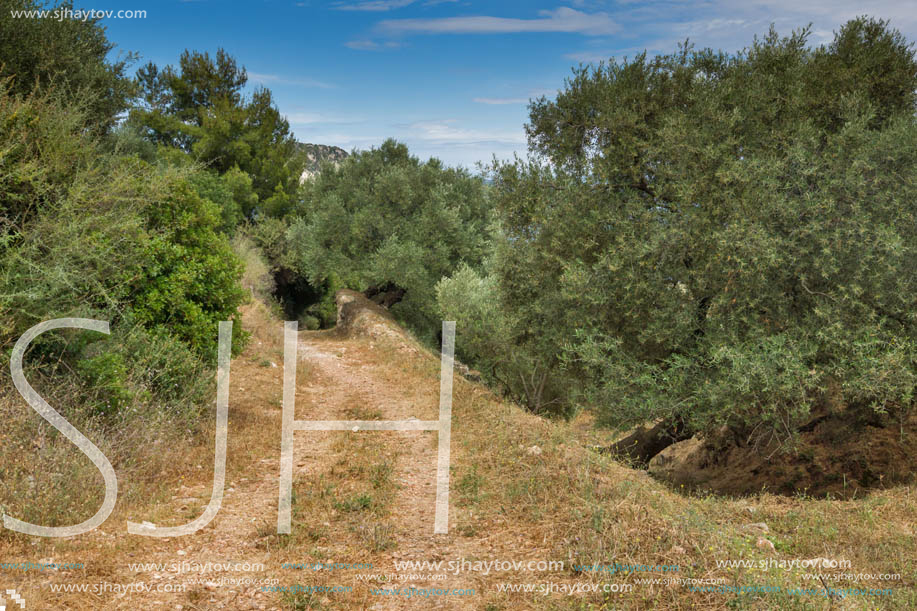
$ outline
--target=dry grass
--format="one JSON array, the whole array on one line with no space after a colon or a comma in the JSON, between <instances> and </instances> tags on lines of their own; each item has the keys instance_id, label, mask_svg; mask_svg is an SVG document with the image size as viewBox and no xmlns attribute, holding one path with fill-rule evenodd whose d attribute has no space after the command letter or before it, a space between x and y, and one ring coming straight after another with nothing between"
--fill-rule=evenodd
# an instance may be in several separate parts
<instances>
[{"instance_id":1,"label":"dry grass","mask_svg":"<svg viewBox=\"0 0 917 611\"><path fill-rule=\"evenodd\" d=\"M208 408L198 429L192 432L165 416L147 415L133 419L127 427L103 429L97 422L72 417L66 409L59 410L110 459L118 477L118 502L112 514L100 528L76 538L54 539L27 536L0 528L0 558L4 562L35 562L52 557L56 562L84 563L85 571L67 571L79 581L121 581L114 557L142 558L156 548L156 540L126 535L126 521L148 521L165 526L183 524L198 516L209 498L213 475L215 407ZM85 456L44 421L13 391L0 395L0 418L4 423L0 445L0 504L9 515L43 525L77 524L95 513L105 493L100 474ZM246 351L232 362L227 471L229 483L255 475L259 468L258 458L274 453L279 445L280 368L260 366L265 359L282 362L281 329L267 306L257 300L243 308L243 325L252 335ZM0 573L6 585L28 590L46 586L49 574L16 571ZM48 608L95 609L95 604L77 596L60 594L42 601ZM68 389L41 392L52 405L61 406ZM194 494L199 498L189 503L184 497ZM276 403L277 410L264 410L264 406ZM42 608L34 599L29 602L35 608Z\"/></svg>"},{"instance_id":2,"label":"dry grass","mask_svg":"<svg viewBox=\"0 0 917 611\"><path fill-rule=\"evenodd\" d=\"M792 498L765 493L746 498L684 495L589 449L612 436L593 429L586 415L571 423L552 423L501 401L484 388L456 377L452 438L452 497L449 536L432 536L432 497L419 491L409 478L432 476L436 434L427 433L296 433L308 436L307 450L296 455L293 534L281 537L272 518L250 525L251 553L270 554L269 573L285 584L353 586L349 595L294 594L269 596L272 604L289 609L367 609L381 600L354 576L357 572L390 573L395 559L565 560L566 569L552 573L461 575L447 586L476 588L476 596L459 600L440 599L435 602L456 609L917 609L917 508L914 488L905 485L852 500ZM157 543L122 532L125 518L181 524L201 508L191 503L182 512L172 497L181 497L183 489L209 491L212 474L212 429L190 436L164 427L124 434L99 445L115 461L122 489L116 511L99 533L66 541L36 540L4 534L0 539L0 558L87 562L86 578L123 580L115 563L152 553ZM343 388L338 411L345 418L386 420L394 416L385 409L397 399L397 417L436 418L439 359L397 332L366 333L366 328L350 338L333 332L306 335L372 383L374 388ZM281 323L259 302L245 307L245 327L253 334L248 349L232 363L229 483L257 477L265 460L277 458L280 441ZM823 587L819 582L803 581L799 571L718 568L716 561L823 558L851 561L850 573L901 573L901 582L867 582L856 587L891 587L895 594L883 597L853 596L832 601L809 595L693 593L681 585L637 585L636 579L668 575L573 572L572 564L678 564L677 578L725 578L733 586ZM9 512L28 518L27 510L51 516L54 507L64 507L54 519L66 521L93 511L101 491L93 466L75 461L66 443L44 441L44 449L22 447L10 441L29 438L21 420L29 411L0 401L10 424L0 452L4 473L14 473L21 485L26 473L52 479L64 488L49 493L51 479L40 479L38 491ZM607 583L634 585L629 594L564 596L497 592L497 583ZM299 388L312 388L316 392L297 392L297 418L321 419L330 382L316 368L301 366ZM285 562L371 562L372 571L309 571L279 568ZM64 596L46 601L48 608L94 609L91 601ZM767 523L772 551L757 547L758 533L746 527L751 523ZM208 608L208 594L197 589L184 596L185 608ZM36 574L6 574L11 586L43 578ZM411 475L409 461L431 463ZM389 599L396 608L418 605Z\"/></svg>"},{"instance_id":3,"label":"dry grass","mask_svg":"<svg viewBox=\"0 0 917 611\"><path fill-rule=\"evenodd\" d=\"M457 387L454 416L456 504L460 507L458 530L481 535L512 526L525 533L530 546L550 550L546 557L566 559L571 565L612 564L679 565L681 578L724 578L729 586L779 586L783 592L798 587L823 588L820 582L803 581L799 574L815 570L717 569L716 560L843 559L851 561L851 573L901 573L901 582L831 583L831 587L892 587L895 595L827 601L814 597L767 594L695 594L682 587L636 585L633 592L624 596L580 600L574 608L731 609L798 609L821 608L854 609L917 609L917 536L917 492L908 486L875 492L865 498L849 501L777 496L765 493L746 498L683 495L651 479L645 472L633 470L588 449L596 434L582 429L581 423L551 423L533 417L464 382ZM631 583L647 574L602 576L582 572L577 579ZM764 536L774 544L773 552L756 546L758 535L748 524L764 522L771 531ZM515 596L493 601L500 608L511 609L518 603ZM528 448L538 445L541 454L530 453Z\"/></svg>"},{"instance_id":4,"label":"dry grass","mask_svg":"<svg viewBox=\"0 0 917 611\"><path fill-rule=\"evenodd\" d=\"M877 609L917 609L917 539L914 531L917 515L912 486L877 491L856 501L791 497L762 493L745 499L682 494L589 448L607 443L615 433L595 430L587 413L570 423L549 422L504 402L479 385L457 378L454 398L451 532L467 539L469 544L487 540L489 555L480 559L565 559L567 568L562 574L507 575L478 579L474 608L491 609ZM371 332L372 325L350 340L362 362L384 367L385 384L398 388L436 388L439 372L438 356L427 353L415 342L400 340L395 333ZM691 592L685 585L639 585L637 578L672 576L659 573L606 574L574 571L572 565L614 564L679 565L681 579L725 579L725 585L779 587L783 593L737 594ZM893 596L830 598L786 594L793 588L824 588L821 582L802 579L805 572L900 573L901 581L831 582L830 587L892 588ZM494 586L501 581L521 583L540 581L633 584L633 590L626 594L571 597L497 593ZM717 560L805 560L815 558L850 560L850 570L717 568ZM366 541L335 548L336 557L368 554ZM748 525L764 522L770 531L762 536L775 545L772 551L757 546L759 532ZM367 556L385 565L392 554L387 552ZM370 337L376 344L374 350L359 349ZM341 445L338 449L353 457L354 446ZM435 417L435 409L417 417Z\"/></svg>"},{"instance_id":5,"label":"dry grass","mask_svg":"<svg viewBox=\"0 0 917 611\"><path fill-rule=\"evenodd\" d=\"M523 606L560 608L733 609L917 609L917 493L910 485L881 490L855 500L782 496L765 493L743 498L683 494L588 448L606 444L615 434L595 430L587 413L570 423L549 422L504 402L480 386L457 377L453 416L452 530L470 538L502 539L512 546L494 550L493 558L531 557L567 560L568 575L543 576L548 579L635 584L631 594L568 600L534 596ZM778 586L783 594L692 593L687 587L636 584L638 577L667 577L663 574L604 575L572 571L572 565L613 564L679 565L678 578L723 578L728 586ZM438 356L428 354L415 342L393 339L374 354L388 365L389 382L403 388L434 387L438 378ZM825 588L821 582L803 580L801 573L899 573L901 581L830 582L830 588L892 588L893 596L855 596L827 599L785 593L796 588ZM851 561L849 570L717 568L717 560L805 560L815 558ZM513 609L522 607L521 594L497 595L488 589L484 594L482 608ZM764 522L770 531L762 535L748 525ZM773 551L757 546L759 535L773 543Z\"/></svg>"}]
</instances>

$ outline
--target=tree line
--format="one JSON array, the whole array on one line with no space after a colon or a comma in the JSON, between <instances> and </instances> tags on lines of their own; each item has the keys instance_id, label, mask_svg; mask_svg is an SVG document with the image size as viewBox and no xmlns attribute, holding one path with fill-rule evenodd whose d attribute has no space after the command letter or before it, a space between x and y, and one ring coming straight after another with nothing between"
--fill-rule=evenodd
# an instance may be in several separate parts
<instances>
[{"instance_id":1,"label":"tree line","mask_svg":"<svg viewBox=\"0 0 917 611\"><path fill-rule=\"evenodd\" d=\"M580 409L594 409L602 423L619 428L660 421L672 440L699 433L757 444L790 446L801 427L830 410L849 410L867 423L902 417L913 409L917 374L917 197L917 62L912 45L887 22L862 16L843 25L828 44L812 47L807 27L783 37L773 30L733 54L684 44L672 53L577 67L554 99L538 98L529 105L528 157L489 165L485 177L411 155L407 147L393 140L355 154L301 182L304 159L268 88L247 89L247 71L227 52L184 51L176 66L142 65L129 77L133 56L109 62L110 43L98 21L9 20L9 8L37 7L35 0L2 0L0 40L0 344L6 349L31 323L71 315L113 320L113 335L104 341L52 333L35 347L35 368L79 377L86 403L107 414L137 402L174 400L176 379L198 379L215 360L215 321L233 319L247 296L238 286L244 265L229 243L234 236L252 240L269 263L285 311L310 329L334 325L334 292L345 287L364 292L384 305L422 340L435 347L440 319L457 320L457 353L498 390L538 414L568 416ZM233 342L237 353L246 339L240 331Z\"/></svg>"}]
</instances>

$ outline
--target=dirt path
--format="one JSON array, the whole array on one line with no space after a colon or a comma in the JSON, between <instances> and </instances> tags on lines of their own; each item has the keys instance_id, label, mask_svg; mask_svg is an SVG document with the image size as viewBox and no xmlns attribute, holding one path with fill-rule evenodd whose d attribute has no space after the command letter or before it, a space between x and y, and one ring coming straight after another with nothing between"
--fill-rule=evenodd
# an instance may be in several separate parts
<instances>
[{"instance_id":1,"label":"dirt path","mask_svg":"<svg viewBox=\"0 0 917 611\"><path fill-rule=\"evenodd\" d=\"M239 609L455 609L508 610L737 608L861 609L874 608L874 599L851 597L841 601L776 594L742 599L720 593L690 590L675 579L645 582L673 576L662 570L607 573L607 565L676 566L676 577L704 583L751 584L772 583L786 590L813 585L800 575L778 568L766 573L721 568L721 559L846 558L862 573L903 573L890 608L916 608L912 577L914 505L910 488L902 487L862 501L822 501L762 495L747 499L692 498L673 493L641 473L586 449L609 441L575 423L568 425L535 417L456 375L452 424L449 533L433 534L437 432L358 431L295 432L292 534L276 534L282 405L283 324L257 303L244 311L244 325L253 335L245 352L232 361L226 490L221 510L209 525L192 535L161 540L127 534L126 520L167 526L187 523L200 515L212 492L213 438L196 439L159 450L173 458L175 467L128 471L169 480L146 486L123 487L115 512L98 530L66 541L12 536L0 539L0 562L84 563L84 569L0 571L0 597L14 587L30 610ZM364 299L363 308L333 332L300 332L297 349L296 420L434 420L438 417L439 358L421 347ZM780 547L759 544L763 532ZM518 564L495 570L493 562ZM148 499L130 490L151 490Z\"/></svg>"},{"instance_id":2,"label":"dirt path","mask_svg":"<svg viewBox=\"0 0 917 611\"><path fill-rule=\"evenodd\" d=\"M294 433L294 532L288 536L276 535L282 383L281 322L252 320L256 313L246 312L248 326L261 327L243 355L232 361L230 385L230 414L227 483L220 512L209 525L192 535L164 540L129 536L122 527L125 519L173 526L199 516L210 497L212 455L194 467L189 477L171 488L170 500L159 505L115 513L100 529L75 540L55 542L46 562L85 562L86 570L26 574L17 587L28 593L30 609L171 609L398 608L417 607L423 595L376 595L375 588L480 588L475 575L464 574L431 581L430 570L405 571L393 581L381 576L396 573L395 561L491 556L487 537L472 541L457 534L433 535L437 433L429 431L298 432ZM439 371L433 358L419 359L420 350L387 333L347 338L324 332L300 332L295 416L299 420L437 420ZM468 603L455 596L425 600L424 607L468 608ZM355 565L363 568L320 569L283 568L284 563ZM80 593L52 591L52 585L71 584L88 590ZM309 588L350 588L350 592L305 592ZM301 591L276 592L273 585Z\"/></svg>"}]
</instances>

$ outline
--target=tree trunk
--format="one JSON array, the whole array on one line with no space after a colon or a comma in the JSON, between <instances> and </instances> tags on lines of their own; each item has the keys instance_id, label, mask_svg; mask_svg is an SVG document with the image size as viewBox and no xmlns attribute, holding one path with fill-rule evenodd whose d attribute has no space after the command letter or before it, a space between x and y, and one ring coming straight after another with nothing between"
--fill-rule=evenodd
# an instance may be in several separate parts
<instances>
[{"instance_id":1,"label":"tree trunk","mask_svg":"<svg viewBox=\"0 0 917 611\"><path fill-rule=\"evenodd\" d=\"M652 457L674 443L688 439L692 436L692 432L688 431L679 419L674 419L661 422L651 427L640 427L623 439L609 446L600 449L601 453L606 453L627 458L632 462L643 466L647 465Z\"/></svg>"}]
</instances>

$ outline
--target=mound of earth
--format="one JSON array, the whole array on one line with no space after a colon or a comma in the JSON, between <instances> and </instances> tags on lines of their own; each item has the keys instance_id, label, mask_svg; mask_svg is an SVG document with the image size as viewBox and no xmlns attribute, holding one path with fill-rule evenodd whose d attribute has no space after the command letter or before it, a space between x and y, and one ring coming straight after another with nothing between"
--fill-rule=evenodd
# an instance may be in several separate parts
<instances>
[{"instance_id":1,"label":"mound of earth","mask_svg":"<svg viewBox=\"0 0 917 611\"><path fill-rule=\"evenodd\" d=\"M404 351L416 352L422 349L419 343L401 327L387 309L359 292L348 289L341 289L334 295L337 308L337 322L333 333L343 337L367 336L373 338L388 337L398 339ZM476 382L481 382L481 373L454 359L454 370L467 379Z\"/></svg>"},{"instance_id":2,"label":"mound of earth","mask_svg":"<svg viewBox=\"0 0 917 611\"><path fill-rule=\"evenodd\" d=\"M819 418L800 431L798 444L793 451L782 451L740 444L734 440L690 438L670 445L651 458L648 467L650 475L679 487L737 495L756 493L764 489L775 493L821 495L829 494L846 498L870 489L881 488L914 481L917 450L917 414L913 414L905 421L880 416L866 422L846 412Z\"/></svg>"}]
</instances>

